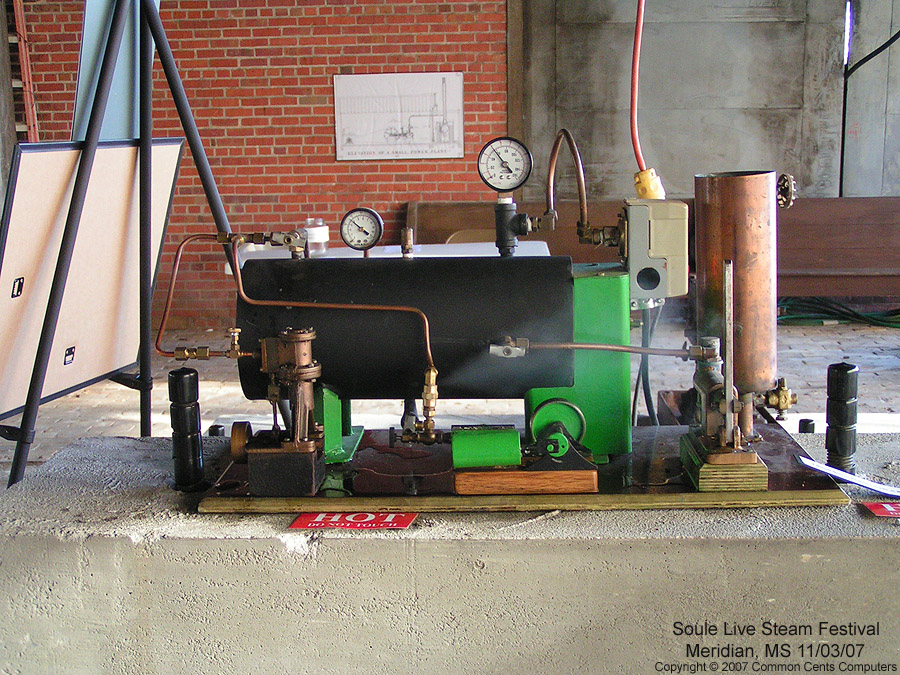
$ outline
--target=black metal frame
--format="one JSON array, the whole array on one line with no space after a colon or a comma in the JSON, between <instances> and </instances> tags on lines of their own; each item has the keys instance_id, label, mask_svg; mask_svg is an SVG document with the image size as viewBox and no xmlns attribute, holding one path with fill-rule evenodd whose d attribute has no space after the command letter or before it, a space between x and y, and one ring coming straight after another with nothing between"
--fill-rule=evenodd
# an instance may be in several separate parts
<instances>
[{"instance_id":1,"label":"black metal frame","mask_svg":"<svg viewBox=\"0 0 900 675\"><path fill-rule=\"evenodd\" d=\"M155 45L218 232L231 233L226 213L158 11L153 0L140 0L140 139L140 333L139 372L137 377L117 378L119 382L140 390L141 436L151 436L152 345L151 326L151 308L153 277L151 254L152 79L153 49ZM94 158L98 144L122 36L130 4L129 0L116 0L109 32L106 42L97 85L81 154L26 401L19 427L0 426L0 437L17 442L9 477L8 487L23 479L30 448L34 440L36 420L65 288ZM233 264L229 249L225 249L229 264Z\"/></svg>"}]
</instances>

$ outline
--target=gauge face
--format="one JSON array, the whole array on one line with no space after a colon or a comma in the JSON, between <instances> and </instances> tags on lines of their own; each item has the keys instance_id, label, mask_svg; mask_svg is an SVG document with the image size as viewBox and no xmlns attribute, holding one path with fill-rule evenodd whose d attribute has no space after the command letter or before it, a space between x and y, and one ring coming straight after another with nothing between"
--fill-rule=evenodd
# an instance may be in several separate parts
<instances>
[{"instance_id":1,"label":"gauge face","mask_svg":"<svg viewBox=\"0 0 900 675\"><path fill-rule=\"evenodd\" d=\"M519 140L509 137L499 137L488 142L481 151L478 158L478 169L480 177L490 187L499 192L511 192L522 186L529 178L532 168L532 156L526 146Z\"/></svg>"},{"instance_id":2,"label":"gauge face","mask_svg":"<svg viewBox=\"0 0 900 675\"><path fill-rule=\"evenodd\" d=\"M366 208L356 208L347 212L342 219L340 227L340 235L346 245L356 250L366 250L375 246L383 236L383 221L381 217L376 211Z\"/></svg>"}]
</instances>

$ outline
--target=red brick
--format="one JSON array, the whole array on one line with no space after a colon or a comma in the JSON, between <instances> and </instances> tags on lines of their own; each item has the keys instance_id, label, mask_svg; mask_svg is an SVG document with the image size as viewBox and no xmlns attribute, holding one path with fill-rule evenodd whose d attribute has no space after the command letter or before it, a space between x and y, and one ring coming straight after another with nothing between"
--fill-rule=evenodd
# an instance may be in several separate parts
<instances>
[{"instance_id":1,"label":"red brick","mask_svg":"<svg viewBox=\"0 0 900 675\"><path fill-rule=\"evenodd\" d=\"M476 174L473 159L483 141L506 132L506 32L505 1L472 2L380 0L166 0L161 14L233 228L238 232L293 228L304 215L323 216L337 239L336 225L345 211L362 203L382 211L388 242L396 244L406 202L417 199L491 200ZM335 162L332 75L341 73L423 72L440 70L464 72L466 156L462 159ZM60 141L70 138L83 1L25 3L41 140ZM233 321L233 294L222 271L221 247L203 244L186 252L171 323L222 326ZM158 317L175 247L188 234L213 231L214 226L197 174L186 151L173 204L154 305ZM158 63L154 70L154 130L156 136L183 134Z\"/></svg>"}]
</instances>

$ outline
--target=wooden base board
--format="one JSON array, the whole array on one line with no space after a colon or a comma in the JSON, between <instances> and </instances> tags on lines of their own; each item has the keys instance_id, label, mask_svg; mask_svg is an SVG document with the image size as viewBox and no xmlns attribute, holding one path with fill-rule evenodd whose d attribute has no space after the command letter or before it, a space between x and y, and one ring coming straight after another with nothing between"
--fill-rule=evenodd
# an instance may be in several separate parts
<instances>
[{"instance_id":1,"label":"wooden base board","mask_svg":"<svg viewBox=\"0 0 900 675\"><path fill-rule=\"evenodd\" d=\"M238 491L211 490L199 505L199 511L205 513L287 513L328 511L339 512L457 512L577 510L595 511L637 509L767 507L776 506L828 506L847 505L850 501L829 477L806 468L797 462L796 456L806 454L779 425L772 423L759 426L763 440L757 444L758 453L768 465L769 485L767 491L699 492L681 478L681 461L679 457L679 439L688 431L686 427L672 426L634 428L634 454L614 458L609 464L599 467L600 493L588 494L508 495L448 495L323 497L301 498L254 498ZM628 482L624 486L618 472L628 475Z\"/></svg>"},{"instance_id":2,"label":"wooden base board","mask_svg":"<svg viewBox=\"0 0 900 675\"><path fill-rule=\"evenodd\" d=\"M598 489L598 479L596 470L529 471L518 469L511 470L468 470L455 472L455 490L458 495L496 495L565 494L596 493Z\"/></svg>"},{"instance_id":3,"label":"wooden base board","mask_svg":"<svg viewBox=\"0 0 900 675\"><path fill-rule=\"evenodd\" d=\"M379 497L297 498L207 497L202 500L198 509L200 513L255 513L260 514L314 512L326 510L330 512L419 512L426 513L449 512L519 512L556 510L595 511L685 508L731 508L785 506L829 506L846 505L850 501L838 488L797 492L748 492L714 493L690 492L659 494L516 495L514 500L507 496L486 495L472 496L429 496L409 497L387 496Z\"/></svg>"}]
</instances>

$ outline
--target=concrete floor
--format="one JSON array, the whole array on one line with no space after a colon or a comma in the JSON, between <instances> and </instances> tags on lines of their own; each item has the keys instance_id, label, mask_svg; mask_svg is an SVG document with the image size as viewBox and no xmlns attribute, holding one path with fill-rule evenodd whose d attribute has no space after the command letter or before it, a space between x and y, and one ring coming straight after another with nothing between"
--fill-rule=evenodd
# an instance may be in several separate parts
<instances>
[{"instance_id":1,"label":"concrete floor","mask_svg":"<svg viewBox=\"0 0 900 675\"><path fill-rule=\"evenodd\" d=\"M860 366L859 408L862 431L900 431L900 396L900 332L892 329L852 325L829 325L811 327L785 326L779 327L778 348L779 372L799 395L799 401L787 426L795 425L800 416L817 418L818 431L824 431L825 379L828 364L844 360ZM137 436L139 432L138 394L107 380L42 406L38 417L36 440L29 457L29 464L39 464L80 437ZM245 400L241 392L235 364L231 360L220 359L206 362L189 362L201 374L200 399L204 429L218 418L229 415L266 415L270 410L265 402ZM182 365L173 360L155 356L154 364L153 436L170 436L166 379L169 371ZM692 373L690 365L673 358L653 357L651 381L654 389L685 389L690 387ZM469 414L482 411L497 414L521 413L521 403L517 401L439 401L439 414ZM166 340L166 344L225 346L228 340L217 331L177 332ZM663 321L658 328L653 344L660 347L679 347L683 341L683 324ZM401 411L397 402L361 402L353 409L361 413ZM2 442L0 449L0 470L8 468L14 448L12 442ZM632 344L640 344L640 330L632 330ZM20 421L18 416L4 420L5 424L16 425ZM638 359L632 359L633 370L637 367Z\"/></svg>"}]
</instances>

